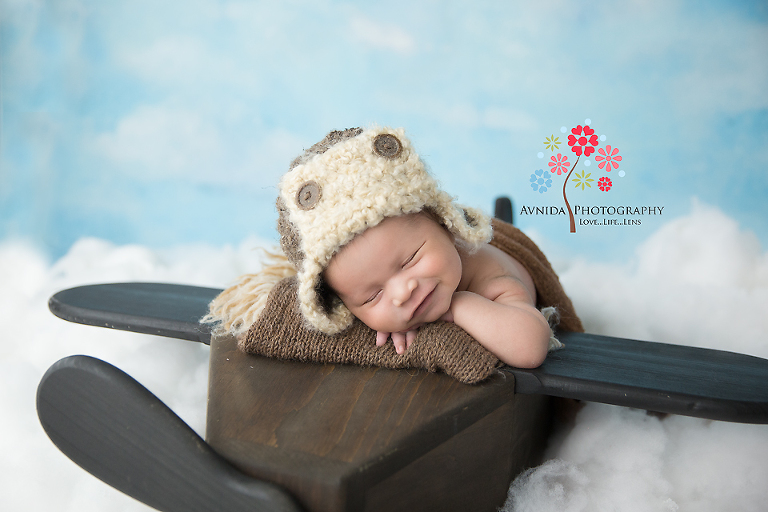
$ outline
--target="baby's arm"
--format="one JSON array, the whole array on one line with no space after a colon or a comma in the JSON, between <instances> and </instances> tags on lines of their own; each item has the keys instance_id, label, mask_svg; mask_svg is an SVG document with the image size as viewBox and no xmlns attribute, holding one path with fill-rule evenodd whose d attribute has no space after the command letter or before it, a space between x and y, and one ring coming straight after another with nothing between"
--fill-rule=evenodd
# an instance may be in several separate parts
<instances>
[{"instance_id":1,"label":"baby's arm","mask_svg":"<svg viewBox=\"0 0 768 512\"><path fill-rule=\"evenodd\" d=\"M519 282L510 277L499 277L489 281L478 293L466 291L454 293L450 309L442 319L454 322L505 363L520 368L534 368L540 366L547 354L551 330L544 316L532 305L526 292L522 291Z\"/></svg>"}]
</instances>

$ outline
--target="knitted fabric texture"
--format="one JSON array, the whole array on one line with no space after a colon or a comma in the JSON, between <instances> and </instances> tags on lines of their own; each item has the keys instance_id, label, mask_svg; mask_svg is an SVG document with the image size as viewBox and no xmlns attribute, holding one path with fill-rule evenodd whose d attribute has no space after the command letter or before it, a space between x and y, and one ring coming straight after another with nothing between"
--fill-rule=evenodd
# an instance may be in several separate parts
<instances>
[{"instance_id":1,"label":"knitted fabric texture","mask_svg":"<svg viewBox=\"0 0 768 512\"><path fill-rule=\"evenodd\" d=\"M239 338L239 346L243 351L276 358L327 363L345 363L392 368L423 368L433 372L440 370L464 383L477 383L491 375L502 363L456 324L442 322L435 322L421 327L415 340L406 352L398 355L390 342L381 348L375 345L376 333L357 319L343 332L329 335L307 327L302 320L298 298L298 278L294 276L282 280L271 291L264 310L245 336ZM515 227L494 219L494 237L490 244L506 252L519 261L530 273L537 289L537 307L557 307L561 319L560 330L583 331L583 327L570 301L545 256L532 241Z\"/></svg>"},{"instance_id":2,"label":"knitted fabric texture","mask_svg":"<svg viewBox=\"0 0 768 512\"><path fill-rule=\"evenodd\" d=\"M360 128L331 133L296 159L281 180L277 207L279 215L278 226L283 251L297 270L298 296L300 312L307 326L327 334L337 334L352 325L354 317L342 302L330 294L323 293L322 273L336 253L356 236L387 218L429 209L466 249L471 250L490 240L492 233L489 218L481 211L456 204L451 196L440 189L435 179L430 175L402 129L379 128L365 129Z\"/></svg>"}]
</instances>

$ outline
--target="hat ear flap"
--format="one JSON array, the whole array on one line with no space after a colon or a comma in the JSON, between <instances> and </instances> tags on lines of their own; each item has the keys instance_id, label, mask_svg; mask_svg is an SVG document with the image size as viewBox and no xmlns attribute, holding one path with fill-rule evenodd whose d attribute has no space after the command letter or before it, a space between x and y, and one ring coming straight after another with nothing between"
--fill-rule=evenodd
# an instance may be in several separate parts
<instances>
[{"instance_id":1,"label":"hat ear flap","mask_svg":"<svg viewBox=\"0 0 768 512\"><path fill-rule=\"evenodd\" d=\"M316 261L307 260L298 274L298 288L297 293L299 300L300 310L305 320L314 327L327 334L334 334L340 332L349 327L354 319L352 314L339 298L322 283L322 269Z\"/></svg>"},{"instance_id":2,"label":"hat ear flap","mask_svg":"<svg viewBox=\"0 0 768 512\"><path fill-rule=\"evenodd\" d=\"M493 236L493 231L490 218L484 213L477 209L444 202L441 206L428 208L439 220L465 249L472 252L478 249L482 245L490 242Z\"/></svg>"},{"instance_id":3,"label":"hat ear flap","mask_svg":"<svg viewBox=\"0 0 768 512\"><path fill-rule=\"evenodd\" d=\"M474 246L479 246L486 243L489 243L493 235L493 230L490 217L478 209L467 207L460 207L461 211L461 220L457 223L461 238Z\"/></svg>"},{"instance_id":4,"label":"hat ear flap","mask_svg":"<svg viewBox=\"0 0 768 512\"><path fill-rule=\"evenodd\" d=\"M276 206L278 213L277 229L280 236L280 245L283 252L294 267L298 270L300 269L305 256L301 248L301 238L296 228L289 218L289 212L282 198L279 196L276 202Z\"/></svg>"}]
</instances>

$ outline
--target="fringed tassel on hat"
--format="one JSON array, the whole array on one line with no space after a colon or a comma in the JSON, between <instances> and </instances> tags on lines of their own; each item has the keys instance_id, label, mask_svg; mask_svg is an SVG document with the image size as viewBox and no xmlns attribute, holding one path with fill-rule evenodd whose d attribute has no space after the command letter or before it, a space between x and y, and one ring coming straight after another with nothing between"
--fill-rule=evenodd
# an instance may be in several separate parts
<instances>
[{"instance_id":1,"label":"fringed tassel on hat","mask_svg":"<svg viewBox=\"0 0 768 512\"><path fill-rule=\"evenodd\" d=\"M263 266L259 273L242 275L236 283L219 294L209 305L209 313L200 321L210 324L216 324L213 331L215 335L231 334L238 338L246 334L250 326L256 322L265 307L269 294L276 284L285 278L296 275L296 270L280 250L270 251L262 249L264 253Z\"/></svg>"}]
</instances>

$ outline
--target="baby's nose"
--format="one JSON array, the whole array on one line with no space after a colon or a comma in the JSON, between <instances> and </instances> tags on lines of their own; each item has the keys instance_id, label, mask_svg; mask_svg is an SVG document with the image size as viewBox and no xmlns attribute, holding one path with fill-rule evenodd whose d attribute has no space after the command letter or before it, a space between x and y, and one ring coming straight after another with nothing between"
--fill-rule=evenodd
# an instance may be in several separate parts
<instances>
[{"instance_id":1,"label":"baby's nose","mask_svg":"<svg viewBox=\"0 0 768 512\"><path fill-rule=\"evenodd\" d=\"M412 293L416 288L418 284L415 279L408 279L395 292L393 299L393 304L397 307L399 307L406 302L411 297Z\"/></svg>"}]
</instances>

